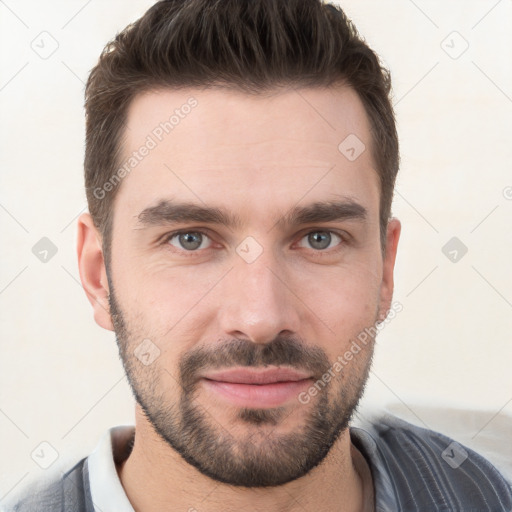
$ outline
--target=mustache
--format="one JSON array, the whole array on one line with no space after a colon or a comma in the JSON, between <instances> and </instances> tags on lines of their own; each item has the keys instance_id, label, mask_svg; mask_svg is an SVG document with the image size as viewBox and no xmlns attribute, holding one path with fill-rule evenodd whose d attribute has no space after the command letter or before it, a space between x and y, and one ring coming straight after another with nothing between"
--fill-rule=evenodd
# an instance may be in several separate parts
<instances>
[{"instance_id":1,"label":"mustache","mask_svg":"<svg viewBox=\"0 0 512 512\"><path fill-rule=\"evenodd\" d=\"M287 366L310 373L317 379L327 372L330 366L329 360L325 351L317 347L308 346L297 338L289 338L280 336L270 342L261 344L242 339L233 339L211 346L202 346L195 349L183 356L179 364L179 377L182 388L186 390L192 388L198 379L197 374L206 370L215 370L239 366L246 367Z\"/></svg>"}]
</instances>

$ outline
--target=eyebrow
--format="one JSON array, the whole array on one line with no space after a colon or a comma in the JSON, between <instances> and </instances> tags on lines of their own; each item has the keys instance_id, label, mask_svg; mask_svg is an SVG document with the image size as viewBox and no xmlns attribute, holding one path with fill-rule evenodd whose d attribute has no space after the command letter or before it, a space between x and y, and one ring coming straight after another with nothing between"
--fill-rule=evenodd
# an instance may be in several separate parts
<instances>
[{"instance_id":1,"label":"eyebrow","mask_svg":"<svg viewBox=\"0 0 512 512\"><path fill-rule=\"evenodd\" d=\"M335 201L317 202L304 206L296 206L289 211L283 218L278 220L277 225L281 226L328 222L350 220L365 221L368 216L368 212L366 208L351 198Z\"/></svg>"},{"instance_id":2,"label":"eyebrow","mask_svg":"<svg viewBox=\"0 0 512 512\"><path fill-rule=\"evenodd\" d=\"M182 202L177 202L170 200L161 200L156 205L145 208L138 216L138 223L144 227L156 226L181 222L197 222L223 225L232 228L242 225L241 219L237 216L219 208L199 205L194 203Z\"/></svg>"},{"instance_id":3,"label":"eyebrow","mask_svg":"<svg viewBox=\"0 0 512 512\"><path fill-rule=\"evenodd\" d=\"M206 206L188 202L178 202L167 199L162 199L155 205L146 208L137 216L140 228L178 223L194 222L223 225L231 229L240 228L243 223L240 217L222 208ZM350 198L336 201L315 202L305 206L295 206L275 223L273 227L278 226L282 228L290 226L312 223L317 223L350 220L365 221L369 214L365 207Z\"/></svg>"}]
</instances>

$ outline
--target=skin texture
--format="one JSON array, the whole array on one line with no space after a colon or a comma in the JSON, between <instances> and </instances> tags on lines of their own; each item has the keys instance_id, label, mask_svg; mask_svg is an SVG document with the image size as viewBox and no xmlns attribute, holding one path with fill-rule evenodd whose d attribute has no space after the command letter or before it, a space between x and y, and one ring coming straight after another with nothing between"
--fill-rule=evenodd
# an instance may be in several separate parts
<instances>
[{"instance_id":1,"label":"skin texture","mask_svg":"<svg viewBox=\"0 0 512 512\"><path fill-rule=\"evenodd\" d=\"M379 231L379 182L371 152L370 128L363 106L354 90L341 86L328 89L289 89L272 95L254 96L219 89L157 90L137 96L130 106L123 149L126 160L171 113L193 97L198 104L172 128L120 183L114 206L112 253L108 277L99 236L88 213L79 217L78 252L81 279L99 325L115 332L125 368L137 400L134 451L117 472L136 511L181 510L235 511L359 510L362 502L362 482L353 465L347 424L365 385L373 351L373 339L340 371L332 371L334 362L349 349L358 334L386 317L393 294L393 272L401 224L396 218L388 222L386 252L382 256ZM244 366L260 367L290 367L309 372L312 380L305 390L331 368L333 378L305 404L295 396L274 407L250 408L238 406L208 387L200 377L206 372ZM238 225L229 226L201 221L147 223L151 216L140 213L166 199L225 209L238 218ZM295 207L334 201L350 201L364 207L367 217L297 224L278 223ZM349 134L355 134L367 148L352 162L337 147ZM142 342L154 361L145 365L135 356ZM179 229L189 233L189 238L169 237Z\"/></svg>"}]
</instances>

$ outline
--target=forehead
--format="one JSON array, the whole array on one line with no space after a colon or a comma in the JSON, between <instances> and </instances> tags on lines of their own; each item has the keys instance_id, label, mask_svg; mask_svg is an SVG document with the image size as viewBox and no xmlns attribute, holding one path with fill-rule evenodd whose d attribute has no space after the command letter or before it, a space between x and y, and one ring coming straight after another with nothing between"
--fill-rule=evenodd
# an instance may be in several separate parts
<instances>
[{"instance_id":1,"label":"forehead","mask_svg":"<svg viewBox=\"0 0 512 512\"><path fill-rule=\"evenodd\" d=\"M252 95L221 89L191 89L151 91L137 96L129 107L122 149L122 163L127 171L120 184L115 206L135 215L159 199L180 197L184 201L251 210L252 214L288 208L299 201L333 200L338 196L350 196L364 203L369 212L378 208L379 185L371 150L370 127L364 107L355 91L344 86L333 89L319 88L293 89L264 95Z\"/></svg>"}]
</instances>

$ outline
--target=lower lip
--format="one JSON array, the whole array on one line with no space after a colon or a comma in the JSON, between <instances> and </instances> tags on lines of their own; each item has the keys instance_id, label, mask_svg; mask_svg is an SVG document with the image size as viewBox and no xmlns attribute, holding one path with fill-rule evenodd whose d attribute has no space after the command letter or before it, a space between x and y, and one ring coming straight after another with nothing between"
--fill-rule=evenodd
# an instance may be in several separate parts
<instances>
[{"instance_id":1,"label":"lower lip","mask_svg":"<svg viewBox=\"0 0 512 512\"><path fill-rule=\"evenodd\" d=\"M269 408L279 406L291 399L296 399L301 392L310 385L312 379L306 379L298 381L290 381L258 385L215 381L207 379L201 379L207 388L222 396L234 405L243 407L260 408Z\"/></svg>"}]
</instances>

